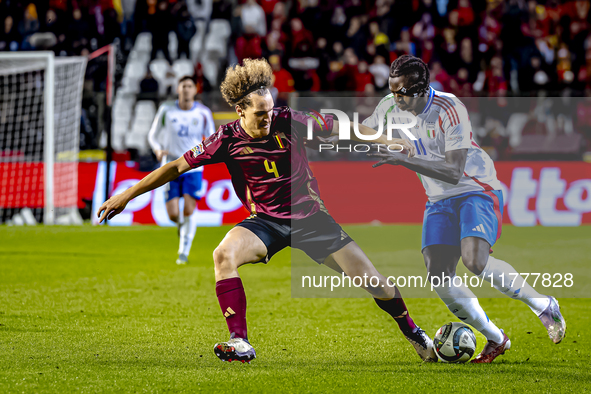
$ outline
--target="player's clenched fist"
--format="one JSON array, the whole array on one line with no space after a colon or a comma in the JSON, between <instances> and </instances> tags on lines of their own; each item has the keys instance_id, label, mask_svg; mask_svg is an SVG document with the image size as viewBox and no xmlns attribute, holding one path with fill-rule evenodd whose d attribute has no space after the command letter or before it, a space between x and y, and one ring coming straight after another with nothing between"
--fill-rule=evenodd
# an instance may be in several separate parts
<instances>
[{"instance_id":1,"label":"player's clenched fist","mask_svg":"<svg viewBox=\"0 0 591 394\"><path fill-rule=\"evenodd\" d=\"M123 194L119 194L110 198L102 204L98 211L99 223L101 223L106 219L112 219L116 215L122 212L125 208L128 202L128 200Z\"/></svg>"}]
</instances>

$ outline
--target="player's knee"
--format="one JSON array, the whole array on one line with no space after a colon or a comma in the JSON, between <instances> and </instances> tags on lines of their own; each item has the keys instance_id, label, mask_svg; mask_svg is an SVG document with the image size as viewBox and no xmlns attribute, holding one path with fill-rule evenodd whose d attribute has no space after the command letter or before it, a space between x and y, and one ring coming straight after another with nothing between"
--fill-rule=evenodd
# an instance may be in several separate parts
<instances>
[{"instance_id":1,"label":"player's knee","mask_svg":"<svg viewBox=\"0 0 591 394\"><path fill-rule=\"evenodd\" d=\"M221 269L230 268L234 266L235 260L235 254L232 248L224 244L220 244L214 251L213 255L214 263L217 269Z\"/></svg>"},{"instance_id":2,"label":"player's knee","mask_svg":"<svg viewBox=\"0 0 591 394\"><path fill-rule=\"evenodd\" d=\"M462 259L463 263L467 269L475 275L479 275L483 271L485 267L486 261L481 261L477 254L473 253L467 253L462 255Z\"/></svg>"},{"instance_id":3,"label":"player's knee","mask_svg":"<svg viewBox=\"0 0 591 394\"><path fill-rule=\"evenodd\" d=\"M223 246L221 245L220 245L214 250L213 255L214 264L217 266L223 264L227 259L227 252Z\"/></svg>"},{"instance_id":4,"label":"player's knee","mask_svg":"<svg viewBox=\"0 0 591 394\"><path fill-rule=\"evenodd\" d=\"M186 195L185 196L185 204L183 208L183 212L185 217L187 217L191 216L194 211L196 207L196 201Z\"/></svg>"},{"instance_id":5,"label":"player's knee","mask_svg":"<svg viewBox=\"0 0 591 394\"><path fill-rule=\"evenodd\" d=\"M179 217L179 215L177 214L169 214L169 216L170 220L176 223L178 223Z\"/></svg>"},{"instance_id":6,"label":"player's knee","mask_svg":"<svg viewBox=\"0 0 591 394\"><path fill-rule=\"evenodd\" d=\"M438 279L442 282L444 278L451 277L455 276L456 272L455 271L455 266L446 264L439 263L435 263L430 261L425 261L428 274L429 282L433 283L432 277L440 278Z\"/></svg>"}]
</instances>

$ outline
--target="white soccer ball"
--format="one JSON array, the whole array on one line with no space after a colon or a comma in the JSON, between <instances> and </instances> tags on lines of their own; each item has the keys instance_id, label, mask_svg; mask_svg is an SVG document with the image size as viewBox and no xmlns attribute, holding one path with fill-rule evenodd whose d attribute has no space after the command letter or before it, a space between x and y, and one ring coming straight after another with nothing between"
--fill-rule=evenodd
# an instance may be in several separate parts
<instances>
[{"instance_id":1,"label":"white soccer ball","mask_svg":"<svg viewBox=\"0 0 591 394\"><path fill-rule=\"evenodd\" d=\"M440 361L452 363L462 363L468 361L474 354L476 347L476 339L472 330L465 324L457 322L453 322L442 326L437 332L433 341L436 354Z\"/></svg>"}]
</instances>

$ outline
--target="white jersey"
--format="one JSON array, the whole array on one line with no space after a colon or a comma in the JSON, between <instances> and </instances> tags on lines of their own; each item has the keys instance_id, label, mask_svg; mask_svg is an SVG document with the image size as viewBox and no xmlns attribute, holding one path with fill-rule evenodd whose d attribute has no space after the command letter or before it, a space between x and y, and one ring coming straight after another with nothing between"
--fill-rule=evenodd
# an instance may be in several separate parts
<instances>
[{"instance_id":1,"label":"white jersey","mask_svg":"<svg viewBox=\"0 0 591 394\"><path fill-rule=\"evenodd\" d=\"M440 92L430 88L428 100L423 112L417 115L417 124L409 130L417 140L413 141L416 147L416 158L420 160L439 162L444 162L446 151L462 149L468 149L467 158L463 175L457 185L455 185L419 174L429 200L433 202L468 192L480 191L501 190L501 185L497 178L493 162L489 155L473 140L471 126L467 110L458 98L452 94ZM394 95L390 94L381 100L371 116L363 121L364 125L376 129L383 123L385 132L388 112L395 114L403 111L396 105ZM394 115L394 121L399 124L409 123L408 118L397 119ZM409 140L406 134L400 131L400 137Z\"/></svg>"},{"instance_id":2,"label":"white jersey","mask_svg":"<svg viewBox=\"0 0 591 394\"><path fill-rule=\"evenodd\" d=\"M192 108L188 110L181 110L177 103L165 103L160 106L156 115L148 136L149 144L153 150L168 150L167 160L172 161L177 159L195 146L201 144L203 140L210 136L215 132L215 128L211 111L203 104L195 102ZM192 171L203 171L203 167L200 167Z\"/></svg>"}]
</instances>

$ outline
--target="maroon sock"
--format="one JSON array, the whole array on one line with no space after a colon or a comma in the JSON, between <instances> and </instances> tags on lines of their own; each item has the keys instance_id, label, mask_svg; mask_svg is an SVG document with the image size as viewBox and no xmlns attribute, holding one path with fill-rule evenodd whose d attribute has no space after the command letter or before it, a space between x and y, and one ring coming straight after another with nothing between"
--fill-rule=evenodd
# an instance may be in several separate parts
<instances>
[{"instance_id":1,"label":"maroon sock","mask_svg":"<svg viewBox=\"0 0 591 394\"><path fill-rule=\"evenodd\" d=\"M221 309L226 321L229 330L232 337L242 338L247 339L246 308L246 298L243 286L240 277L219 280L216 284L216 292Z\"/></svg>"},{"instance_id":2,"label":"maroon sock","mask_svg":"<svg viewBox=\"0 0 591 394\"><path fill-rule=\"evenodd\" d=\"M404 333L410 333L414 332L417 328L417 326L411 318L407 308L397 287L396 288L395 298L388 300L383 300L375 299L375 301L380 308L392 316L399 326L400 330Z\"/></svg>"}]
</instances>

